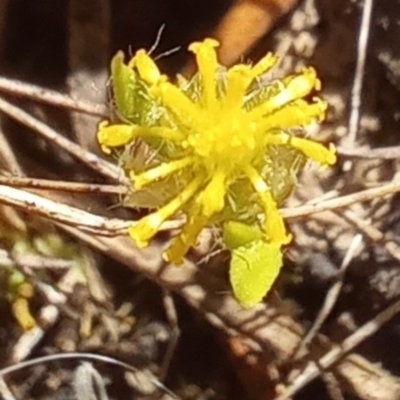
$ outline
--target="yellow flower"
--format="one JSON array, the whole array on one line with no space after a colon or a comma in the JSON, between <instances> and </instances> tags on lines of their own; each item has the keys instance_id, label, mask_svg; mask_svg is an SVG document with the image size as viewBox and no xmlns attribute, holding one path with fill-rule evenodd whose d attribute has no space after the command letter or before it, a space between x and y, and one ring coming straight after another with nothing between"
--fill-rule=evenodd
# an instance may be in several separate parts
<instances>
[{"instance_id":1,"label":"yellow flower","mask_svg":"<svg viewBox=\"0 0 400 400\"><path fill-rule=\"evenodd\" d=\"M201 229L209 224L235 220L250 224L258 224L267 242L279 247L289 242L291 237L278 210L279 203L287 197L296 181L296 175L308 158L325 165L332 165L336 160L335 149L305 138L294 136L294 130L324 119L327 103L319 98L304 99L321 87L314 68L305 68L302 72L266 84L261 77L279 61L274 55L268 54L254 65L240 64L228 69L218 65L215 49L219 43L211 38L193 44L188 49L195 54L199 72L190 82L180 78L176 84L161 74L150 55L140 49L127 65L123 61L123 55L119 52L112 62L113 85L117 109L123 122L112 126L106 122L100 123L98 139L103 150L107 152L116 147L125 147L125 167L136 190L142 190L164 181L170 193L157 210L132 225L128 232L138 245L145 246L164 222L182 211L186 216L186 222L180 233L172 242L165 255L170 262L179 263L188 250L195 242ZM136 168L131 149L136 139L142 139L154 152L149 163Z\"/></svg>"}]
</instances>

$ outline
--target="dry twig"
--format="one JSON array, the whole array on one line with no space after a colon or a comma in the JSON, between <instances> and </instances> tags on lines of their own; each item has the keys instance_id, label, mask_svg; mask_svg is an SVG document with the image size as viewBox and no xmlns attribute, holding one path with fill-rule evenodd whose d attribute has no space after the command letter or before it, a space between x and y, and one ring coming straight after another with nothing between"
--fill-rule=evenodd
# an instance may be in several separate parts
<instances>
[{"instance_id":1,"label":"dry twig","mask_svg":"<svg viewBox=\"0 0 400 400\"><path fill-rule=\"evenodd\" d=\"M127 227L134 223L134 221L126 221L114 218L108 218L92 214L83 210L69 206L65 204L48 199L29 192L2 185L0 185L0 203L12 206L22 211L44 217L56 222L76 227L86 232L107 236L127 235ZM170 230L175 229L181 225L181 221L168 221L161 226L161 230Z\"/></svg>"},{"instance_id":2,"label":"dry twig","mask_svg":"<svg viewBox=\"0 0 400 400\"><path fill-rule=\"evenodd\" d=\"M400 191L400 182L386 183L374 188L363 190L355 193L326 200L304 205L290 208L282 208L280 211L283 217L288 219L304 217L313 214L337 209L346 207L356 203L364 202L394 194ZM11 186L49 190L78 192L82 193L87 192L94 192L100 194L126 194L128 190L126 186L122 185L99 185L87 183L79 183L19 177L14 177L0 176L0 184ZM3 194L2 203L13 205L13 196L10 191L10 201L7 200L7 196ZM49 212L47 217L52 218ZM30 211L35 212L34 207ZM81 224L85 222L80 221Z\"/></svg>"},{"instance_id":3,"label":"dry twig","mask_svg":"<svg viewBox=\"0 0 400 400\"><path fill-rule=\"evenodd\" d=\"M43 87L30 84L20 81L0 76L0 92L8 93L11 95L29 99L33 101L51 105L55 107L64 108L94 116L105 118L109 115L109 111L107 107L100 104L96 104L83 100L75 99L69 96Z\"/></svg>"},{"instance_id":4,"label":"dry twig","mask_svg":"<svg viewBox=\"0 0 400 400\"><path fill-rule=\"evenodd\" d=\"M124 174L120 168L85 150L80 146L70 141L44 123L36 119L26 112L6 101L0 98L0 110L12 118L24 125L30 128L47 140L52 142L79 160L84 164L101 174L111 179L116 182L123 183L125 182Z\"/></svg>"},{"instance_id":5,"label":"dry twig","mask_svg":"<svg viewBox=\"0 0 400 400\"><path fill-rule=\"evenodd\" d=\"M400 182L394 182L392 183L384 184L378 187L364 190L351 194L324 201L319 202L319 204L309 204L302 206L291 208L284 208L280 210L281 213L284 218L297 218L320 212L332 210L345 207L356 203L368 201L378 198L382 198L388 195L396 193L400 191Z\"/></svg>"},{"instance_id":6,"label":"dry twig","mask_svg":"<svg viewBox=\"0 0 400 400\"><path fill-rule=\"evenodd\" d=\"M400 312L400 300L393 303L371 320L362 326L347 338L339 345L334 346L331 350L319 359L317 363L313 361L308 362L306 366L303 370L290 384L286 389L285 394L274 399L275 400L288 400L302 388L307 384L319 376L322 372L330 368L358 345L376 333L383 325L389 321ZM400 380L397 385L392 389L396 391L398 397L400 393Z\"/></svg>"},{"instance_id":7,"label":"dry twig","mask_svg":"<svg viewBox=\"0 0 400 400\"><path fill-rule=\"evenodd\" d=\"M354 254L362 240L362 235L357 234L353 239L344 258L338 271L338 275L337 279L326 294L324 302L318 313L318 314L312 326L306 335L302 340L293 358L295 360L304 356L307 347L313 340L328 317L336 303L343 285L344 275L354 256Z\"/></svg>"},{"instance_id":8,"label":"dry twig","mask_svg":"<svg viewBox=\"0 0 400 400\"><path fill-rule=\"evenodd\" d=\"M395 160L400 159L400 146L394 146L388 147L376 148L372 149L364 147L357 147L351 148L345 147L338 147L337 149L338 153L342 156L348 157L370 159Z\"/></svg>"},{"instance_id":9,"label":"dry twig","mask_svg":"<svg viewBox=\"0 0 400 400\"><path fill-rule=\"evenodd\" d=\"M124 195L128 194L129 188L123 185L108 185L87 183L59 181L26 177L12 176L0 176L0 184L15 187L19 187L29 189L36 189L82 193L93 193L99 195ZM1 138L0 140L0 146L1 144Z\"/></svg>"},{"instance_id":10,"label":"dry twig","mask_svg":"<svg viewBox=\"0 0 400 400\"><path fill-rule=\"evenodd\" d=\"M357 62L351 96L351 110L350 115L348 136L347 136L349 147L351 147L355 143L359 125L361 101L362 90L365 72L365 68L367 53L368 40L371 24L372 9L373 5L373 0L365 0L363 8L362 19L359 36L357 56Z\"/></svg>"}]
</instances>

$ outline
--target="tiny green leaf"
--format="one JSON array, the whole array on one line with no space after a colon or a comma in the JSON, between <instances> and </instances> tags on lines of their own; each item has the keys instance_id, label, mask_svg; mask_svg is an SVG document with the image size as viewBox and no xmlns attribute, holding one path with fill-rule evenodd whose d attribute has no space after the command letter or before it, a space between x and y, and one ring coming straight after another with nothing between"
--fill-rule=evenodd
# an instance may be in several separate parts
<instances>
[{"instance_id":1,"label":"tiny green leaf","mask_svg":"<svg viewBox=\"0 0 400 400\"><path fill-rule=\"evenodd\" d=\"M111 64L111 70L113 82L114 97L118 111L121 115L121 117L130 121L134 118L134 114L136 99L136 91L130 89L136 85L137 77L133 69L128 66L124 63L124 55L122 52L118 52L113 58Z\"/></svg>"},{"instance_id":2,"label":"tiny green leaf","mask_svg":"<svg viewBox=\"0 0 400 400\"><path fill-rule=\"evenodd\" d=\"M226 246L231 250L232 250L250 243L263 238L263 234L260 228L255 225L251 225L236 221L229 221L224 224L223 240Z\"/></svg>"},{"instance_id":3,"label":"tiny green leaf","mask_svg":"<svg viewBox=\"0 0 400 400\"><path fill-rule=\"evenodd\" d=\"M230 279L234 294L237 299L242 306L248 308L252 307L259 303L268 292L278 276L282 263L282 254L280 246L261 240L256 240L244 246L238 247L232 251L232 255L230 267Z\"/></svg>"},{"instance_id":4,"label":"tiny green leaf","mask_svg":"<svg viewBox=\"0 0 400 400\"><path fill-rule=\"evenodd\" d=\"M114 97L118 112L121 119L131 123L146 126L151 122L154 117L151 111L156 101L148 95L148 87L144 81L139 77L137 71L130 66L124 63L124 56L122 52L118 52L111 61L111 69Z\"/></svg>"}]
</instances>

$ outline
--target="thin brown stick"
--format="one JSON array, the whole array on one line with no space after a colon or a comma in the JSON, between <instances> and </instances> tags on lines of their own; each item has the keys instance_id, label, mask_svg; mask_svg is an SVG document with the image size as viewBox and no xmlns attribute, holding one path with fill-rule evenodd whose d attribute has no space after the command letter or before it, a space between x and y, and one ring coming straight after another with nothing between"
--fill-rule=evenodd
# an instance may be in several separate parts
<instances>
[{"instance_id":1,"label":"thin brown stick","mask_svg":"<svg viewBox=\"0 0 400 400\"><path fill-rule=\"evenodd\" d=\"M89 213L84 211L58 202L58 203L35 194L6 186L0 185L0 203L12 206L25 212L36 214L67 225L78 227L86 232L99 234L107 236L115 236L125 234L130 222L123 221L116 219L109 219Z\"/></svg>"},{"instance_id":2,"label":"thin brown stick","mask_svg":"<svg viewBox=\"0 0 400 400\"><path fill-rule=\"evenodd\" d=\"M345 273L351 262L357 249L362 241L362 234L357 234L353 239L342 262L338 272L339 274L337 279L329 289L325 297L324 302L321 307L316 318L315 319L312 326L302 340L297 351L293 357L294 360L298 359L304 355L308 346L313 340L330 314L338 299L344 282Z\"/></svg>"},{"instance_id":3,"label":"thin brown stick","mask_svg":"<svg viewBox=\"0 0 400 400\"><path fill-rule=\"evenodd\" d=\"M355 203L369 201L378 198L382 198L388 195L400 192L400 182L393 182L395 183L390 183L374 188L368 189L348 195L343 196L321 202L318 204L313 204L290 208L284 208L280 210L281 214L284 218L297 218L320 212L328 211L348 206Z\"/></svg>"},{"instance_id":4,"label":"thin brown stick","mask_svg":"<svg viewBox=\"0 0 400 400\"><path fill-rule=\"evenodd\" d=\"M364 202L383 197L395 193L400 192L400 182L395 182L381 185L375 188L368 189L351 194L319 202L319 204L311 204L290 208L284 208L280 209L281 215L286 219L298 218L321 212L334 210L339 208L343 208L359 202ZM78 183L31 178L15 177L0 176L0 184L16 187L57 190L57 191L90 192L102 194L126 194L130 189L124 185L99 185L87 183Z\"/></svg>"},{"instance_id":5,"label":"thin brown stick","mask_svg":"<svg viewBox=\"0 0 400 400\"><path fill-rule=\"evenodd\" d=\"M343 147L338 147L337 150L339 155L346 157L358 158L371 159L383 159L381 160L400 159L400 146L392 146L390 147L385 147L372 149L368 148L358 147L353 148Z\"/></svg>"},{"instance_id":6,"label":"thin brown stick","mask_svg":"<svg viewBox=\"0 0 400 400\"><path fill-rule=\"evenodd\" d=\"M14 207L22 211L35 214L49 219L55 222L78 228L85 232L109 237L113 237L127 234L127 228L136 222L134 221L126 221L114 218L112 219L92 214L88 212L67 205L62 203L53 201L35 194L6 186L0 184L0 203ZM181 226L182 221L177 220L167 222L162 225L160 230L171 230Z\"/></svg>"},{"instance_id":7,"label":"thin brown stick","mask_svg":"<svg viewBox=\"0 0 400 400\"><path fill-rule=\"evenodd\" d=\"M164 380L168 373L169 369L177 348L179 342L180 332L179 321L174 299L172 295L168 290L164 289L163 292L163 303L166 316L170 326L170 336L165 354L164 355L160 368L160 372L158 375L162 381Z\"/></svg>"},{"instance_id":8,"label":"thin brown stick","mask_svg":"<svg viewBox=\"0 0 400 400\"><path fill-rule=\"evenodd\" d=\"M365 68L367 56L367 48L369 41L368 39L371 27L371 19L374 0L365 0L363 6L362 18L358 41L357 60L351 95L351 109L349 122L348 141L350 145L355 144L359 125L362 96L362 91L365 73Z\"/></svg>"},{"instance_id":9,"label":"thin brown stick","mask_svg":"<svg viewBox=\"0 0 400 400\"><path fill-rule=\"evenodd\" d=\"M100 174L109 178L117 182L122 183L126 180L124 174L121 169L114 165L85 150L80 146L64 137L44 123L33 117L24 111L8 102L0 98L0 110L17 121L33 130L48 141L52 142L76 158L89 167L96 171Z\"/></svg>"},{"instance_id":10,"label":"thin brown stick","mask_svg":"<svg viewBox=\"0 0 400 400\"><path fill-rule=\"evenodd\" d=\"M0 154L1 158L0 163L1 167L13 172L14 174L18 174L22 175L23 173L22 169L18 162L17 158L10 145L9 141L0 127Z\"/></svg>"},{"instance_id":11,"label":"thin brown stick","mask_svg":"<svg viewBox=\"0 0 400 400\"><path fill-rule=\"evenodd\" d=\"M277 397L273 400L287 400L297 393L300 389L319 376L324 371L331 367L348 353L365 340L377 332L383 325L389 321L400 312L400 299L392 304L358 329L357 331L344 340L341 344L334 347L327 353L319 359L317 363L310 361L306 366L300 375L297 376L286 389L285 394Z\"/></svg>"},{"instance_id":12,"label":"thin brown stick","mask_svg":"<svg viewBox=\"0 0 400 400\"><path fill-rule=\"evenodd\" d=\"M31 100L47 104L57 107L64 108L99 117L106 118L109 114L106 106L72 98L70 96L38 86L26 83L18 80L14 80L0 76L0 92L4 92L16 96L31 99Z\"/></svg>"},{"instance_id":13,"label":"thin brown stick","mask_svg":"<svg viewBox=\"0 0 400 400\"><path fill-rule=\"evenodd\" d=\"M347 220L354 225L367 237L374 242L380 243L393 258L400 261L400 247L398 243L394 240L392 240L379 230L373 226L369 223L359 217L353 212L351 210L347 210L341 215Z\"/></svg>"},{"instance_id":14,"label":"thin brown stick","mask_svg":"<svg viewBox=\"0 0 400 400\"><path fill-rule=\"evenodd\" d=\"M15 187L30 189L38 189L59 191L81 193L93 193L101 195L126 195L130 189L123 185L113 185L97 184L77 182L56 181L52 180L33 178L6 176L0 176L0 184Z\"/></svg>"}]
</instances>

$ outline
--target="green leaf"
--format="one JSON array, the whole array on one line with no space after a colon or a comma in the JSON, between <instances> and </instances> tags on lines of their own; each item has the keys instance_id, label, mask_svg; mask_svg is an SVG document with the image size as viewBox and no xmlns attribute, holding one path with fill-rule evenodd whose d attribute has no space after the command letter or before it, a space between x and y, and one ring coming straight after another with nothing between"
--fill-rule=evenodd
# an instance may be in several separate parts
<instances>
[{"instance_id":1,"label":"green leaf","mask_svg":"<svg viewBox=\"0 0 400 400\"><path fill-rule=\"evenodd\" d=\"M255 225L251 225L236 221L230 221L224 224L223 239L224 242L227 247L232 250L250 243L263 238L263 234L261 230Z\"/></svg>"},{"instance_id":2,"label":"green leaf","mask_svg":"<svg viewBox=\"0 0 400 400\"><path fill-rule=\"evenodd\" d=\"M238 247L232 251L232 255L230 267L230 280L235 296L240 304L244 307L249 308L254 306L261 301L271 288L279 273L282 263L282 254L280 246L266 242L265 240L256 240L244 246Z\"/></svg>"},{"instance_id":3,"label":"green leaf","mask_svg":"<svg viewBox=\"0 0 400 400\"><path fill-rule=\"evenodd\" d=\"M113 82L114 97L118 111L124 119L131 121L135 116L134 112L135 108L135 98L136 94L134 88L137 81L137 75L133 69L124 64L124 54L120 50L113 58L111 64L111 70Z\"/></svg>"},{"instance_id":4,"label":"green leaf","mask_svg":"<svg viewBox=\"0 0 400 400\"><path fill-rule=\"evenodd\" d=\"M144 126L150 126L154 121L154 108L156 101L148 94L148 87L144 81L140 78L135 70L124 63L124 53L118 52L111 61L111 68L114 98L120 118L125 121Z\"/></svg>"}]
</instances>

